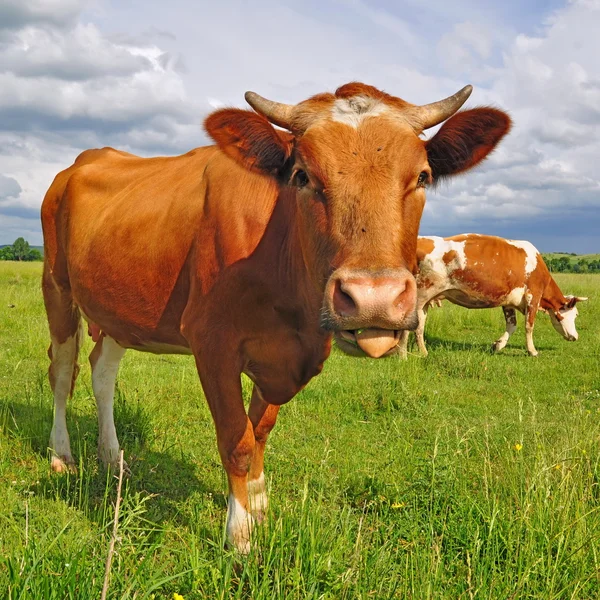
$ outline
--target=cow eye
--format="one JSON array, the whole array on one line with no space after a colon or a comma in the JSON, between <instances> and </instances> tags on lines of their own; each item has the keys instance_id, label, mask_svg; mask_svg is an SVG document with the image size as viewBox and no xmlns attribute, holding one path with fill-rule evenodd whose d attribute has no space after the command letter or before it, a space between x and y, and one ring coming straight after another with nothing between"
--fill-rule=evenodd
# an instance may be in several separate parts
<instances>
[{"instance_id":1,"label":"cow eye","mask_svg":"<svg viewBox=\"0 0 600 600\"><path fill-rule=\"evenodd\" d=\"M299 169L295 173L293 177L293 182L298 188L302 188L306 187L309 183L309 179L305 171Z\"/></svg>"},{"instance_id":2,"label":"cow eye","mask_svg":"<svg viewBox=\"0 0 600 600\"><path fill-rule=\"evenodd\" d=\"M425 188L430 181L430 177L428 172L424 171L422 171L419 175L417 183L417 188L421 188L419 187Z\"/></svg>"}]
</instances>

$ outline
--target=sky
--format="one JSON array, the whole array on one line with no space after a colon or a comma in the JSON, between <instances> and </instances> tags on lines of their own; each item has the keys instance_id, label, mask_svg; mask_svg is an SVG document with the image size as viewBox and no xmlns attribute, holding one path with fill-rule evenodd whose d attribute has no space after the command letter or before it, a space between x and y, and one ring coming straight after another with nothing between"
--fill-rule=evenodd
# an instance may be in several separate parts
<instances>
[{"instance_id":1,"label":"sky","mask_svg":"<svg viewBox=\"0 0 600 600\"><path fill-rule=\"evenodd\" d=\"M335 90L341 84L358 79L418 105L438 100L471 83L475 89L465 108L489 104L510 112L514 122L513 130L484 165L429 192L420 233L447 236L469 231L532 241L542 252L600 253L600 0L428 0L222 0L1 0L0 5L0 244L9 244L21 235L34 245L42 244L39 207L52 178L84 149L109 145L144 156L178 154L209 143L201 123L210 110L223 106L244 106L244 91L251 90L279 102L297 103L316 93Z\"/></svg>"}]
</instances>

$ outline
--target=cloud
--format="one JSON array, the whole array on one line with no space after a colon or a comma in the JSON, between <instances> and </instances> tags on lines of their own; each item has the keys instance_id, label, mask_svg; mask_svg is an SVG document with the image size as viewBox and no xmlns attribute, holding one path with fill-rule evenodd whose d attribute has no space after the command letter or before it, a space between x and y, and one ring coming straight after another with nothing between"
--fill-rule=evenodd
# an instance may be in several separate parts
<instances>
[{"instance_id":1,"label":"cloud","mask_svg":"<svg viewBox=\"0 0 600 600\"><path fill-rule=\"evenodd\" d=\"M126 46L112 43L105 38L93 24L78 24L68 30L68 35L62 30L29 25L4 38L4 47L0 54L0 71L12 73L15 77L39 77L71 81L81 81L109 75L116 76L129 76L152 67L149 59L142 55L133 52Z\"/></svg>"},{"instance_id":2,"label":"cloud","mask_svg":"<svg viewBox=\"0 0 600 600\"><path fill-rule=\"evenodd\" d=\"M22 189L18 182L14 178L5 176L0 173L0 201L8 198L12 198L16 199L19 195L21 193Z\"/></svg>"},{"instance_id":3,"label":"cloud","mask_svg":"<svg viewBox=\"0 0 600 600\"><path fill-rule=\"evenodd\" d=\"M0 29L16 29L31 24L48 24L59 27L65 26L75 22L84 3L80 0L26 0L4 0L0 5Z\"/></svg>"},{"instance_id":4,"label":"cloud","mask_svg":"<svg viewBox=\"0 0 600 600\"><path fill-rule=\"evenodd\" d=\"M516 34L503 50L502 64L495 70L484 101L510 109L514 123L513 131L483 167L439 190L439 194L430 194L423 229L474 226L522 229L522 223L528 223L529 238L549 244L552 237L546 228L555 228L558 236L564 233L561 223L570 222L569 232L578 224L580 232L571 238L571 248L597 252L598 243L593 244L592 224L600 222L600 177L596 165L600 149L600 65L596 59L600 49L600 2L584 2L575 0L551 14L534 35ZM467 52L466 62L475 69L483 69L486 61L483 45L478 52L471 43L478 38L457 26L449 39L458 44L455 57L459 63L463 52ZM464 37L467 50L460 42Z\"/></svg>"},{"instance_id":5,"label":"cloud","mask_svg":"<svg viewBox=\"0 0 600 600\"><path fill-rule=\"evenodd\" d=\"M188 149L194 132L201 139L198 105L187 96L181 75L183 67L178 56L165 51L148 38L173 40L167 32L150 29L135 40L113 40L92 23L83 21L82 12L86 3L69 0L42 0L23 3L10 1L0 5L0 161L4 174L0 180L0 243L11 243L19 227L28 232L35 231L35 243L40 241L39 207L44 194L56 173L68 166L81 151L89 147L116 145L138 153L166 152L175 153Z\"/></svg>"},{"instance_id":6,"label":"cloud","mask_svg":"<svg viewBox=\"0 0 600 600\"><path fill-rule=\"evenodd\" d=\"M5 0L0 8L0 164L14 191L10 201L2 195L4 180L0 179L0 199L14 214L1 213L0 242L11 241L18 226L33 232L38 217L33 217L52 178L84 148L111 145L139 154L175 154L208 142L200 129L204 114L219 106L244 106L243 92L251 89L278 101L295 102L351 80L364 80L415 103L428 103L452 93L471 81L476 87L469 105L490 104L510 110L515 128L489 160L472 172L428 194L423 231L450 234L468 229L507 232L551 244L553 229L557 236L570 235L573 250L594 250L592 224L600 222L600 191L597 158L600 154L600 43L600 1L574 0L543 13L535 3L483 3L471 0L392 3L367 0L308 0L303 4L289 0L248 3L238 0L200 5L186 0L170 0L168 12L161 3L56 0Z\"/></svg>"},{"instance_id":7,"label":"cloud","mask_svg":"<svg viewBox=\"0 0 600 600\"><path fill-rule=\"evenodd\" d=\"M467 21L455 25L451 32L442 36L437 46L438 52L446 67L455 72L463 72L468 66L472 67L490 57L494 40L492 32L478 24Z\"/></svg>"}]
</instances>

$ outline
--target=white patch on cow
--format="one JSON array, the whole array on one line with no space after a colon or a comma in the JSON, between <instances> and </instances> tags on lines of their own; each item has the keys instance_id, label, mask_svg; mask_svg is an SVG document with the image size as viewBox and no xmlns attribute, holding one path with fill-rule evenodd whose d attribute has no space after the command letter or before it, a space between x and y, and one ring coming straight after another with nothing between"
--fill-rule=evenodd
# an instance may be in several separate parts
<instances>
[{"instance_id":1,"label":"white patch on cow","mask_svg":"<svg viewBox=\"0 0 600 600\"><path fill-rule=\"evenodd\" d=\"M523 304L526 290L526 286L521 286L513 289L508 293L503 302L502 305L507 306L521 307Z\"/></svg>"},{"instance_id":2,"label":"white patch on cow","mask_svg":"<svg viewBox=\"0 0 600 600\"><path fill-rule=\"evenodd\" d=\"M423 257L419 264L419 272L416 277L417 283L418 304L417 309L421 309L433 298L441 294L449 288L449 281L454 270L464 268L466 264L466 259L464 249L465 242L447 241L438 236L421 236L420 238L432 242L433 248L431 252ZM454 249L456 254L448 264L443 261L444 254Z\"/></svg>"},{"instance_id":3,"label":"white patch on cow","mask_svg":"<svg viewBox=\"0 0 600 600\"><path fill-rule=\"evenodd\" d=\"M525 272L525 276L528 277L535 269L537 265L538 259L538 252L536 248L531 243L527 241L511 240L505 240L510 244L515 247L519 248L525 251L526 255Z\"/></svg>"},{"instance_id":4,"label":"white patch on cow","mask_svg":"<svg viewBox=\"0 0 600 600\"><path fill-rule=\"evenodd\" d=\"M268 507L268 497L266 491L266 486L264 472L261 472L260 476L256 479L248 481L248 502L250 511L253 517L259 522L264 519L264 515Z\"/></svg>"},{"instance_id":5,"label":"white patch on cow","mask_svg":"<svg viewBox=\"0 0 600 600\"><path fill-rule=\"evenodd\" d=\"M52 451L51 467L53 471L60 472L68 470L74 463L71 452L69 436L66 421L66 403L70 392L77 351L77 344L76 335L70 337L63 343L59 343L52 338L52 371L54 379L54 416L53 425L50 436L50 447Z\"/></svg>"},{"instance_id":6,"label":"white patch on cow","mask_svg":"<svg viewBox=\"0 0 600 600\"><path fill-rule=\"evenodd\" d=\"M113 407L115 384L120 362L126 350L113 339L105 335L102 339L101 352L92 370L92 386L97 405L99 429L98 454L104 464L110 464L116 467L118 463L119 453L119 446L114 421Z\"/></svg>"},{"instance_id":7,"label":"white patch on cow","mask_svg":"<svg viewBox=\"0 0 600 600\"><path fill-rule=\"evenodd\" d=\"M563 319L559 321L553 311L548 312L555 330L566 339L570 341L576 341L578 338L578 333L576 329L575 321L578 314L578 310L576 306L569 309L559 311L562 318Z\"/></svg>"},{"instance_id":8,"label":"white patch on cow","mask_svg":"<svg viewBox=\"0 0 600 600\"><path fill-rule=\"evenodd\" d=\"M385 104L373 98L366 96L359 95L348 98L342 98L336 99L331 110L332 120L336 122L344 123L354 128L358 128L364 119L380 115L390 111L390 108Z\"/></svg>"},{"instance_id":9,"label":"white patch on cow","mask_svg":"<svg viewBox=\"0 0 600 600\"><path fill-rule=\"evenodd\" d=\"M526 305L527 307L531 307L533 302L533 294L529 289L525 295Z\"/></svg>"},{"instance_id":10,"label":"white patch on cow","mask_svg":"<svg viewBox=\"0 0 600 600\"><path fill-rule=\"evenodd\" d=\"M526 288L523 284L523 286L517 288L513 288L507 295L502 304L504 306L513 306L516 308L524 308L527 303L526 296Z\"/></svg>"},{"instance_id":11,"label":"white patch on cow","mask_svg":"<svg viewBox=\"0 0 600 600\"><path fill-rule=\"evenodd\" d=\"M437 236L427 237L435 244L433 250L423 259L422 264L425 262L429 269L437 273L442 274L448 273L458 269L464 269L466 266L465 241L459 242L447 240ZM454 250L456 254L449 263L445 263L443 259L444 255Z\"/></svg>"},{"instance_id":12,"label":"white patch on cow","mask_svg":"<svg viewBox=\"0 0 600 600\"><path fill-rule=\"evenodd\" d=\"M226 527L228 541L242 554L247 555L250 551L250 537L254 522L254 519L235 497L233 494L230 494L228 502L228 509Z\"/></svg>"}]
</instances>

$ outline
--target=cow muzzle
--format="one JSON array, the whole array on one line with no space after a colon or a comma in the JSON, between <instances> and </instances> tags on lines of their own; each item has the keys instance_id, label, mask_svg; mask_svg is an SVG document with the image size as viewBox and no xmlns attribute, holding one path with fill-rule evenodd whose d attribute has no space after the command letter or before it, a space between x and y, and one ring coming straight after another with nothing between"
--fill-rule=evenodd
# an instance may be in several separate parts
<instances>
[{"instance_id":1,"label":"cow muzzle","mask_svg":"<svg viewBox=\"0 0 600 600\"><path fill-rule=\"evenodd\" d=\"M326 286L323 310L323 325L327 328L335 331L337 345L344 351L350 354L378 358L393 353L399 341L401 329L416 329L416 283L412 274L406 269L395 269L375 273L340 269L332 274Z\"/></svg>"}]
</instances>

